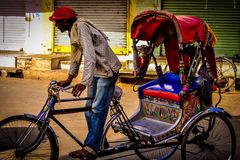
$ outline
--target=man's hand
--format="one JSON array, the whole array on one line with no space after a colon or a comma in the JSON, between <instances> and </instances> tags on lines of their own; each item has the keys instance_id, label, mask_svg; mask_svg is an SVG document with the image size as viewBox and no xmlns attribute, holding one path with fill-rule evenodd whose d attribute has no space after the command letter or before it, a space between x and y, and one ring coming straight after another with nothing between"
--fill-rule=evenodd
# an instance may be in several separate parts
<instances>
[{"instance_id":1,"label":"man's hand","mask_svg":"<svg viewBox=\"0 0 240 160\"><path fill-rule=\"evenodd\" d=\"M57 84L58 86L65 87L71 84L72 81L74 77L75 76L69 75L67 79L62 81L59 81Z\"/></svg>"},{"instance_id":2,"label":"man's hand","mask_svg":"<svg viewBox=\"0 0 240 160\"><path fill-rule=\"evenodd\" d=\"M73 96L78 97L79 97L84 90L85 90L86 86L80 83L78 84L76 84L73 89L72 92Z\"/></svg>"},{"instance_id":3,"label":"man's hand","mask_svg":"<svg viewBox=\"0 0 240 160\"><path fill-rule=\"evenodd\" d=\"M71 82L67 80L62 80L64 81L59 81L57 84L58 86L65 87L71 84Z\"/></svg>"}]
</instances>

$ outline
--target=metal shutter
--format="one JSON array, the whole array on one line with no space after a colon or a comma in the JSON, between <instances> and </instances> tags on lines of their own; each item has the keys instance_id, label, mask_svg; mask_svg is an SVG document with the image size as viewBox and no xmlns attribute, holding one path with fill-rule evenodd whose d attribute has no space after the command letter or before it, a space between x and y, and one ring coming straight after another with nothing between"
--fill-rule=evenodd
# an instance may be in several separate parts
<instances>
[{"instance_id":1,"label":"metal shutter","mask_svg":"<svg viewBox=\"0 0 240 160\"><path fill-rule=\"evenodd\" d=\"M195 15L201 18L208 23L216 35L218 40L215 49L216 55L223 55L231 57L235 56L240 54L240 0L220 0L222 1L216 0L201 0L197 1L187 0L163 0L162 3L162 9L172 12L177 15Z\"/></svg>"},{"instance_id":2,"label":"metal shutter","mask_svg":"<svg viewBox=\"0 0 240 160\"><path fill-rule=\"evenodd\" d=\"M61 6L69 6L73 8L78 14L79 15L85 18L90 20L100 29L107 35L110 40L109 44L113 48L126 48L127 44L126 42L127 40L126 36L127 28L127 0L106 0L102 1L94 0L88 1L90 0L74 0L70 1L60 0L56 0L55 3L55 8L57 8ZM54 45L57 46L69 46L69 39L67 33L62 33L57 29L55 27L54 36Z\"/></svg>"},{"instance_id":3,"label":"metal shutter","mask_svg":"<svg viewBox=\"0 0 240 160\"><path fill-rule=\"evenodd\" d=\"M1 0L0 3L0 50L18 51L24 47L25 39L25 0Z\"/></svg>"},{"instance_id":4,"label":"metal shutter","mask_svg":"<svg viewBox=\"0 0 240 160\"><path fill-rule=\"evenodd\" d=\"M1 0L0 3L0 16L25 16L25 0Z\"/></svg>"}]
</instances>

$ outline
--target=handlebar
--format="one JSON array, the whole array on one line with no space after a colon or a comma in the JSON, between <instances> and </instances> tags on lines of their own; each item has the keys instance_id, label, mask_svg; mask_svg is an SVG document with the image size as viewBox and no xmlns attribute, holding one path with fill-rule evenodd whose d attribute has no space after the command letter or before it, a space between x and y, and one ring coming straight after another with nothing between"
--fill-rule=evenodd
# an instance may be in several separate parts
<instances>
[{"instance_id":1,"label":"handlebar","mask_svg":"<svg viewBox=\"0 0 240 160\"><path fill-rule=\"evenodd\" d=\"M52 89L55 90L63 91L69 93L73 93L69 91L68 90L73 88L75 86L68 86L64 87L56 86L52 86Z\"/></svg>"},{"instance_id":2,"label":"handlebar","mask_svg":"<svg viewBox=\"0 0 240 160\"><path fill-rule=\"evenodd\" d=\"M56 95L59 99L59 91L63 91L68 93L72 93L71 91L67 91L75 86L70 85L70 86L63 87L56 85L58 84L57 81L52 80L49 85L49 87L48 91L49 95ZM115 87L114 93L112 99L113 102L118 101L120 101L122 94L122 89L120 87L116 86ZM71 101L88 100L92 100L95 98L93 97L81 97L76 98L60 99L58 100L62 102L67 101Z\"/></svg>"},{"instance_id":3,"label":"handlebar","mask_svg":"<svg viewBox=\"0 0 240 160\"><path fill-rule=\"evenodd\" d=\"M93 97L87 97L65 98L61 99L60 96L59 92L62 91L70 93L72 93L71 91L67 91L70 89L74 87L75 86L70 86L62 87L57 85L58 83L57 81L53 80L52 80L49 85L48 90L48 97L40 112L38 114L39 119L45 119L47 116L46 112L47 113L51 108L52 110L52 114L62 114L80 112L84 111L88 111L92 108L90 107L71 108L65 109L60 109L56 110L54 109L55 103L66 102L81 101L92 100L95 98Z\"/></svg>"},{"instance_id":4,"label":"handlebar","mask_svg":"<svg viewBox=\"0 0 240 160\"><path fill-rule=\"evenodd\" d=\"M68 90L73 88L75 86L70 85L65 87L62 87L57 85L58 83L57 81L53 80L52 80L49 85L48 92L49 96L52 95L56 95L58 98L59 102L68 102L73 101L88 100L92 100L95 98L93 97L80 97L72 98L60 99L59 94L60 90L61 91L69 93L73 94L72 93L72 91L68 91Z\"/></svg>"},{"instance_id":5,"label":"handlebar","mask_svg":"<svg viewBox=\"0 0 240 160\"><path fill-rule=\"evenodd\" d=\"M52 80L49 85L49 89L51 89L55 91L64 91L70 93L72 92L68 91L66 91L73 88L75 86L70 85L70 86L63 87L56 85L59 83L57 81L53 80Z\"/></svg>"}]
</instances>

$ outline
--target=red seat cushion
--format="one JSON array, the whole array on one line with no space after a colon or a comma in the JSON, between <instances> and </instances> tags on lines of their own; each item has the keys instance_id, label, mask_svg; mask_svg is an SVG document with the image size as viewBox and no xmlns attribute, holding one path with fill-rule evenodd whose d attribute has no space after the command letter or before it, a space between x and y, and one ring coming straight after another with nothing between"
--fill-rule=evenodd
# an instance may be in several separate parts
<instances>
[{"instance_id":1,"label":"red seat cushion","mask_svg":"<svg viewBox=\"0 0 240 160\"><path fill-rule=\"evenodd\" d=\"M144 89L143 90L143 94L144 96L148 96L160 98L174 101L178 102L180 99L179 95L175 93L171 92L169 92L161 90L154 90L146 88Z\"/></svg>"}]
</instances>

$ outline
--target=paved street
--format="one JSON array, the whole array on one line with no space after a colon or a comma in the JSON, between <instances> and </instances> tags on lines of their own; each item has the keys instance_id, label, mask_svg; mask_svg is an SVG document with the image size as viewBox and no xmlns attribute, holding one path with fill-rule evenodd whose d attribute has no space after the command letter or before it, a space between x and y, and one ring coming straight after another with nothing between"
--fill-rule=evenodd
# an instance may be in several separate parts
<instances>
[{"instance_id":1,"label":"paved street","mask_svg":"<svg viewBox=\"0 0 240 160\"><path fill-rule=\"evenodd\" d=\"M26 113L37 114L40 109L45 101L47 94L47 88L50 81L42 80L19 79L15 78L0 78L0 120L13 115ZM231 93L227 93L222 95L222 101L219 105L223 108L233 116L232 122L234 126L236 132L237 140L237 155L236 160L240 159L240 152L239 154L240 146L239 147L240 139L240 91L232 91ZM63 124L66 125L69 130L81 140L83 141L87 132L86 127L85 119L83 113L76 113L72 115L63 115L57 116ZM74 150L79 149L78 145L63 132L59 127L52 123L52 126L56 132L58 138L60 150L60 160L72 159L68 157L68 153ZM122 98L121 103L125 110L127 115L131 115L134 111L138 103L137 94L132 91L132 84L127 84L119 83L118 85L123 88L124 93ZM78 106L84 104L75 103L67 104L58 106L59 108L73 106ZM172 160L176 160L180 159L179 151L170 158ZM133 160L138 159L137 156L132 156L130 157L119 158L122 159L129 159ZM214 102L216 102L219 96L214 95Z\"/></svg>"}]
</instances>

